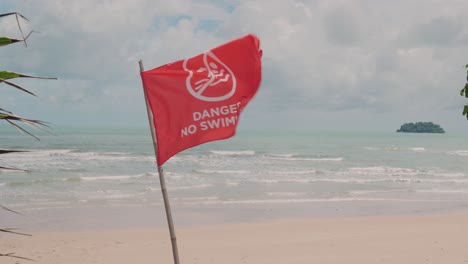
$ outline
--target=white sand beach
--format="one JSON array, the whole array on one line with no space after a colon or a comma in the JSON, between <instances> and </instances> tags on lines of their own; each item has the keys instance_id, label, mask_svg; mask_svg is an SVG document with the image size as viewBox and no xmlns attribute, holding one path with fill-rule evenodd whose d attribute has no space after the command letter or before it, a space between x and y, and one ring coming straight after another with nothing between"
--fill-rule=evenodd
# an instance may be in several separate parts
<instances>
[{"instance_id":1,"label":"white sand beach","mask_svg":"<svg viewBox=\"0 0 468 264\"><path fill-rule=\"evenodd\" d=\"M317 218L267 222L257 222L249 224L234 224L180 227L177 231L181 263L214 263L233 264L244 263L267 264L354 263L358 264L393 263L468 263L468 252L466 248L468 244L468 213L451 213L438 215L354 217ZM0 247L7 253L14 252L18 255L35 259L36 263L53 264L89 264L172 263L171 247L167 229L115 229L88 231L45 231L34 233L32 238L5 234L0 237ZM30 263L32 262L10 258L1 258L1 263Z\"/></svg>"}]
</instances>

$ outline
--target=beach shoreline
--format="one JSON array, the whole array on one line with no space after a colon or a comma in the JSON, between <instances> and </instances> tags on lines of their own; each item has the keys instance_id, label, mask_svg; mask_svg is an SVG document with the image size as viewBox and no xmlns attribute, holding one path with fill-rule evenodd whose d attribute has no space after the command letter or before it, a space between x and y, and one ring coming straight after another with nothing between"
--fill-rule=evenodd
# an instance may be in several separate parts
<instances>
[{"instance_id":1,"label":"beach shoreline","mask_svg":"<svg viewBox=\"0 0 468 264\"><path fill-rule=\"evenodd\" d=\"M468 263L468 254L466 247L468 240L468 211L438 214L379 216L347 216L288 219L242 223L179 226L176 231L182 263L279 263L303 264L311 263ZM85 230L37 231L30 237L9 235L0 237L0 249L36 260L39 263L66 263L70 264L87 263L172 263L169 234L166 227L134 227ZM27 261L5 258L5 263L28 263Z\"/></svg>"}]
</instances>

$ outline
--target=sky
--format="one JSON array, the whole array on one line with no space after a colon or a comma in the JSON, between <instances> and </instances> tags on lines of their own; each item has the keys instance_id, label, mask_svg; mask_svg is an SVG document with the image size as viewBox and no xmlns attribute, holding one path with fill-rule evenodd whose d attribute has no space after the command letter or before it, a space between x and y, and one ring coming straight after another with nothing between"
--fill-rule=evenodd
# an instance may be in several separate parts
<instances>
[{"instance_id":1,"label":"sky","mask_svg":"<svg viewBox=\"0 0 468 264\"><path fill-rule=\"evenodd\" d=\"M49 121L53 126L72 125L76 126L143 127L148 123L137 61L142 59L147 70L174 61L199 54L223 43L250 33L255 34L261 39L263 74L260 90L241 116L240 129L247 130L350 131L394 131L407 122L430 121L441 125L448 133L468 133L468 121L461 114L463 106L468 100L458 94L467 79L464 65L468 63L468 3L464 0L272 0L131 0L40 0L1 0L0 13L16 11L27 17L31 22L21 21L25 29L39 31L30 37L27 49L22 45L10 45L0 49L0 69L34 75L57 77L57 81L41 80L21 80L15 82L38 94L38 99L1 84L0 106L22 116ZM20 37L14 17L0 19L0 35Z\"/></svg>"}]
</instances>

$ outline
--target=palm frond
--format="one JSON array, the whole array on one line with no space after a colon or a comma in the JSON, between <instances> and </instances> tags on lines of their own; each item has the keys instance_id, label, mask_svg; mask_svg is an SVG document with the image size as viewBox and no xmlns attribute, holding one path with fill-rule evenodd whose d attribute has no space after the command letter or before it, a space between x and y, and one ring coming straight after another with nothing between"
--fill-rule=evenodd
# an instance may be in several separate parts
<instances>
[{"instance_id":1,"label":"palm frond","mask_svg":"<svg viewBox=\"0 0 468 264\"><path fill-rule=\"evenodd\" d=\"M0 37L0 47L3 46L4 46L19 42L23 42L26 43L26 41L30 36L33 33L39 33L36 31L30 31L27 36L22 39L11 38L7 37Z\"/></svg>"},{"instance_id":2,"label":"palm frond","mask_svg":"<svg viewBox=\"0 0 468 264\"><path fill-rule=\"evenodd\" d=\"M0 14L0 17L3 17L13 15L19 16L27 21L29 21L29 19L28 19L24 16L21 14L17 12L12 12L8 13Z\"/></svg>"},{"instance_id":3,"label":"palm frond","mask_svg":"<svg viewBox=\"0 0 468 264\"><path fill-rule=\"evenodd\" d=\"M19 40L23 42L26 47L27 47L27 43L26 41L29 36L32 32L32 31L29 33L27 37L25 37L19 21L19 16L27 21L29 21L26 17L21 14L17 12L12 12L8 13L0 14L0 17L3 17L8 16L15 15L15 16L17 23L19 29L22 37L22 40ZM20 41L15 41L18 42Z\"/></svg>"},{"instance_id":4,"label":"palm frond","mask_svg":"<svg viewBox=\"0 0 468 264\"><path fill-rule=\"evenodd\" d=\"M5 80L1 78L0 79L0 83L2 82L8 85L18 89L32 95L37 97L37 95L36 95L28 90L27 90L24 88L11 82Z\"/></svg>"},{"instance_id":5,"label":"palm frond","mask_svg":"<svg viewBox=\"0 0 468 264\"><path fill-rule=\"evenodd\" d=\"M4 71L0 71L0 83L3 82L8 85L23 91L32 95L36 96L35 94L28 90L22 87L7 80L18 78L29 78L40 79L57 80L57 78L53 77L44 77L28 75L14 72Z\"/></svg>"},{"instance_id":6,"label":"palm frond","mask_svg":"<svg viewBox=\"0 0 468 264\"><path fill-rule=\"evenodd\" d=\"M28 236L32 236L29 234L23 233L15 231L13 231L17 229L13 228L0 228L0 232L9 233L19 235Z\"/></svg>"},{"instance_id":7,"label":"palm frond","mask_svg":"<svg viewBox=\"0 0 468 264\"><path fill-rule=\"evenodd\" d=\"M4 210L9 211L16 214L22 215L22 214L6 207L2 205L0 205L0 208Z\"/></svg>"},{"instance_id":8,"label":"palm frond","mask_svg":"<svg viewBox=\"0 0 468 264\"><path fill-rule=\"evenodd\" d=\"M22 169L11 167L0 166L0 169L6 170L17 171L28 172L30 171Z\"/></svg>"},{"instance_id":9,"label":"palm frond","mask_svg":"<svg viewBox=\"0 0 468 264\"><path fill-rule=\"evenodd\" d=\"M29 78L42 79L57 80L57 78L53 77L47 77L33 76L19 73L6 71L0 71L0 79L6 80L16 78Z\"/></svg>"},{"instance_id":10,"label":"palm frond","mask_svg":"<svg viewBox=\"0 0 468 264\"><path fill-rule=\"evenodd\" d=\"M12 150L4 149L0 149L0 154L16 153L19 152L28 152L30 151L20 150Z\"/></svg>"},{"instance_id":11,"label":"palm frond","mask_svg":"<svg viewBox=\"0 0 468 264\"><path fill-rule=\"evenodd\" d=\"M9 112L0 110L0 120L3 120L2 119L6 121L16 129L20 132L28 135L33 137L38 140L39 140L39 138L35 136L17 124L12 121L17 121L22 122L26 124L35 129L39 129L44 131L50 134L54 134L47 130L50 128L47 123L43 121L25 118L16 115Z\"/></svg>"},{"instance_id":12,"label":"palm frond","mask_svg":"<svg viewBox=\"0 0 468 264\"><path fill-rule=\"evenodd\" d=\"M32 259L28 259L30 258L21 257L14 254L16 253L10 253L4 254L0 253L0 257L8 257L20 259L32 261L35 261Z\"/></svg>"}]
</instances>

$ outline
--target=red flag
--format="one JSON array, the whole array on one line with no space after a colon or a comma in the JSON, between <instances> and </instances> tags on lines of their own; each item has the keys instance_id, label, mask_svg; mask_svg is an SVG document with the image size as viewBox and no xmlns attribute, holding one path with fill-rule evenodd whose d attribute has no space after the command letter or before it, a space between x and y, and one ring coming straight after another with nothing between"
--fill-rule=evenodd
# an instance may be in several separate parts
<instances>
[{"instance_id":1,"label":"red flag","mask_svg":"<svg viewBox=\"0 0 468 264\"><path fill-rule=\"evenodd\" d=\"M166 162L169 158L181 151L206 142L229 138L234 135L241 111L254 96L261 82L261 53L259 39L253 35L248 35L222 45L195 57L170 63L151 70L142 72L141 75L155 129L158 146L157 151L159 167Z\"/></svg>"}]
</instances>

